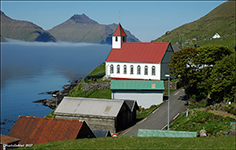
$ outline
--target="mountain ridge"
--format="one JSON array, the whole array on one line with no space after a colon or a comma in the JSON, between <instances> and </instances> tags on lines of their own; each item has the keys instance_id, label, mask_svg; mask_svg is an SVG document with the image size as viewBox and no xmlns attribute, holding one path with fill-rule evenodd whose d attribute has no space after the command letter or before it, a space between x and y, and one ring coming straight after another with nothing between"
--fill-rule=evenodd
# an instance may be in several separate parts
<instances>
[{"instance_id":1,"label":"mountain ridge","mask_svg":"<svg viewBox=\"0 0 236 150\"><path fill-rule=\"evenodd\" d=\"M82 15L74 14L76 15L74 15L64 22L56 26L49 30L46 30L49 32L60 41L75 42L89 42L103 44L111 44L112 35L114 32L118 25L118 24L113 23L108 25L99 24L99 23L91 19L83 13ZM125 30L127 34L127 41L130 42L140 42L138 38L137 38L129 32L131 31Z\"/></svg>"},{"instance_id":2,"label":"mountain ridge","mask_svg":"<svg viewBox=\"0 0 236 150\"><path fill-rule=\"evenodd\" d=\"M52 36L49 32L43 30L42 28L31 22L25 21L16 20L11 18L6 15L0 9L1 28L2 26L1 33L1 38L5 38L3 37L14 39L26 41L30 41L47 42L56 42L56 38ZM3 41L5 41L4 39Z\"/></svg>"}]
</instances>

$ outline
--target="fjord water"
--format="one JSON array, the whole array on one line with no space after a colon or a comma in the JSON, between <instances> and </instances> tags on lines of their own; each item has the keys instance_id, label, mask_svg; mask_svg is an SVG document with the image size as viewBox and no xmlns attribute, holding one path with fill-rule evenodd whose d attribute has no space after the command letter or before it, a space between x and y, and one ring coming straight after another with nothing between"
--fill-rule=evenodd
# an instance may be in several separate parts
<instances>
[{"instance_id":1,"label":"fjord water","mask_svg":"<svg viewBox=\"0 0 236 150\"><path fill-rule=\"evenodd\" d=\"M52 43L30 42L26 42L12 41L14 42L1 43L1 134L7 135L19 115L38 116L44 117L53 110L44 106L40 103L33 103L33 101L53 97L49 95L38 94L40 93L55 90L63 90L62 86L71 82L82 78L99 65L104 62L111 48L111 45L105 45L82 43L72 43L62 42Z\"/></svg>"}]
</instances>

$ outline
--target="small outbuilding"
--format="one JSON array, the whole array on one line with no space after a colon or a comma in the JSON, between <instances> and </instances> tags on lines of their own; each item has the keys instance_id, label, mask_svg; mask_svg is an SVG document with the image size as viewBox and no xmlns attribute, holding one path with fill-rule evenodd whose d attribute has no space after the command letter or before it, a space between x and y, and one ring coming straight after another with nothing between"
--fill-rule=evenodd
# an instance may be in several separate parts
<instances>
[{"instance_id":1,"label":"small outbuilding","mask_svg":"<svg viewBox=\"0 0 236 150\"><path fill-rule=\"evenodd\" d=\"M17 148L17 147L19 143L20 139L13 137L1 134L0 141L1 139L0 145L0 149L3 150L8 149L12 149Z\"/></svg>"},{"instance_id":2,"label":"small outbuilding","mask_svg":"<svg viewBox=\"0 0 236 150\"><path fill-rule=\"evenodd\" d=\"M111 132L112 134L116 132L126 128L130 125L134 123L136 120L136 111L138 108L137 102L132 100L126 100L104 99L90 98L74 97L64 97L62 101L54 112L55 118L63 118L72 119L85 120L89 127L92 129L107 130Z\"/></svg>"},{"instance_id":3,"label":"small outbuilding","mask_svg":"<svg viewBox=\"0 0 236 150\"><path fill-rule=\"evenodd\" d=\"M18 143L21 144L39 144L52 142L68 140L72 140L82 138L95 138L95 136L85 122L85 121L69 119L47 118L43 117L25 116L19 116L15 123L8 134L8 136L11 136L22 140Z\"/></svg>"},{"instance_id":4,"label":"small outbuilding","mask_svg":"<svg viewBox=\"0 0 236 150\"><path fill-rule=\"evenodd\" d=\"M212 38L212 39L216 39L221 37L220 36L217 32Z\"/></svg>"},{"instance_id":5,"label":"small outbuilding","mask_svg":"<svg viewBox=\"0 0 236 150\"><path fill-rule=\"evenodd\" d=\"M140 106L145 107L143 108L148 108L152 105L157 105L162 103L163 101L164 82L161 80L154 81L144 80L111 80L111 88L110 88L112 91L112 99L129 99L136 100Z\"/></svg>"}]
</instances>

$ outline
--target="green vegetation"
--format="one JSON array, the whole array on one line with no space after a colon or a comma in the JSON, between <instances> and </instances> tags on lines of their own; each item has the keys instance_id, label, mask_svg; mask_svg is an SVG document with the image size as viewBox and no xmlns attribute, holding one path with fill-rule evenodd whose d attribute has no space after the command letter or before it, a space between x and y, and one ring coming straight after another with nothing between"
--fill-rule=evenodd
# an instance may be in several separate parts
<instances>
[{"instance_id":1,"label":"green vegetation","mask_svg":"<svg viewBox=\"0 0 236 150\"><path fill-rule=\"evenodd\" d=\"M230 130L230 122L231 122L235 121L233 117L218 115L207 111L201 110L191 110L186 118L186 114L183 114L174 121L170 126L170 130L181 131L193 131L198 132L202 129L204 128L207 132L208 136L215 135L215 136L219 136L224 135L221 133L227 130Z\"/></svg>"},{"instance_id":2,"label":"green vegetation","mask_svg":"<svg viewBox=\"0 0 236 150\"><path fill-rule=\"evenodd\" d=\"M222 45L229 47L231 49L233 49L235 45L235 38L236 34L235 29L235 1L227 1L219 6L203 17L193 22L185 24L171 31L166 32L166 34L155 40L152 42L171 42L173 46L176 42L180 42L184 44L184 48L189 47L193 47L195 43L196 44L202 46L215 44ZM208 40L216 33L220 33L218 34L222 37L220 39L216 39Z\"/></svg>"},{"instance_id":3,"label":"green vegetation","mask_svg":"<svg viewBox=\"0 0 236 150\"><path fill-rule=\"evenodd\" d=\"M104 63L100 65L92 71L90 72L88 76L97 76L103 74L101 75L105 75L105 63Z\"/></svg>"},{"instance_id":4,"label":"green vegetation","mask_svg":"<svg viewBox=\"0 0 236 150\"><path fill-rule=\"evenodd\" d=\"M87 97L92 98L100 98L111 99L111 90L96 90L98 91L94 91Z\"/></svg>"},{"instance_id":5,"label":"green vegetation","mask_svg":"<svg viewBox=\"0 0 236 150\"><path fill-rule=\"evenodd\" d=\"M197 48L186 48L174 53L171 57L171 63L169 64L170 70L172 74L180 76L180 81L183 86L186 86L185 91L188 96L190 100L195 100L199 101L206 98L207 96L212 98L212 100L217 102L230 100L233 101L236 90L236 75L235 71L234 66L236 66L235 57L235 52L224 46L212 45L208 45L210 46L205 46Z\"/></svg>"},{"instance_id":6,"label":"green vegetation","mask_svg":"<svg viewBox=\"0 0 236 150\"><path fill-rule=\"evenodd\" d=\"M35 145L33 147L25 148L19 148L22 149L36 149L40 150L63 149L101 149L125 149L123 150L132 149L143 149L179 149L205 149L225 149L229 150L231 149L235 149L235 137L233 136L229 136L225 137L221 137L201 138L170 138L152 137L146 138L138 137L129 137L103 138L85 139L81 139L48 143Z\"/></svg>"},{"instance_id":7,"label":"green vegetation","mask_svg":"<svg viewBox=\"0 0 236 150\"><path fill-rule=\"evenodd\" d=\"M205 103L197 104L192 106L188 106L188 109L192 109L199 108L206 107L206 103L204 102Z\"/></svg>"},{"instance_id":8,"label":"green vegetation","mask_svg":"<svg viewBox=\"0 0 236 150\"><path fill-rule=\"evenodd\" d=\"M81 81L76 87L75 87L70 91L68 96L71 97L82 97L84 95L86 91L84 91L83 92L82 87L84 83L84 79L82 80Z\"/></svg>"},{"instance_id":9,"label":"green vegetation","mask_svg":"<svg viewBox=\"0 0 236 150\"><path fill-rule=\"evenodd\" d=\"M161 104L159 105L153 105L149 108L145 109L144 108L140 108L137 113L137 117L135 117L139 120L143 119L147 117L149 115L159 107L161 106Z\"/></svg>"},{"instance_id":10,"label":"green vegetation","mask_svg":"<svg viewBox=\"0 0 236 150\"><path fill-rule=\"evenodd\" d=\"M54 113L54 112L56 109L56 108L52 110L49 114L44 117L48 118L55 118Z\"/></svg>"}]
</instances>

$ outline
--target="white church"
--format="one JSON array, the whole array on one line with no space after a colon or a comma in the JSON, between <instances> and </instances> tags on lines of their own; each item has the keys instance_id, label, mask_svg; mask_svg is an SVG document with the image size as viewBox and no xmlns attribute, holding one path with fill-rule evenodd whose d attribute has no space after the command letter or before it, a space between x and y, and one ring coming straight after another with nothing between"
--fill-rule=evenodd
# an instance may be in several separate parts
<instances>
[{"instance_id":1,"label":"white church","mask_svg":"<svg viewBox=\"0 0 236 150\"><path fill-rule=\"evenodd\" d=\"M169 42L144 42L132 43L126 42L127 36L122 27L120 23L112 36L112 48L105 62L106 70L106 77L112 79L111 81L112 99L128 99L137 101L138 105L148 109L152 105L157 105L163 102L163 96L164 84L163 80L168 79L164 76L167 74L170 74L168 65L170 62L170 58L173 53L173 48Z\"/></svg>"},{"instance_id":2,"label":"white church","mask_svg":"<svg viewBox=\"0 0 236 150\"><path fill-rule=\"evenodd\" d=\"M122 27L120 23L119 24L112 37L112 49L109 54L105 62L106 68L106 77L111 78L117 80L166 80L165 74L169 74L169 69L168 65L170 62L170 58L174 51L170 43L168 42L140 42L132 43L126 42L127 36Z\"/></svg>"}]
</instances>

